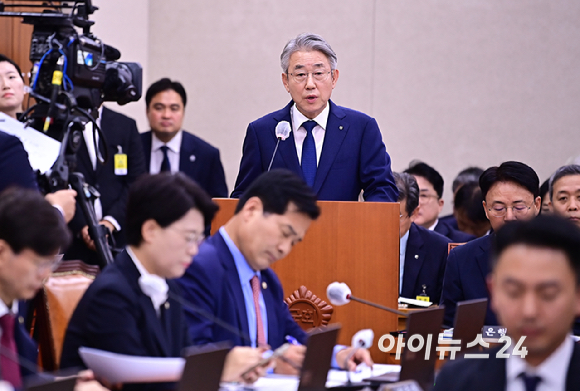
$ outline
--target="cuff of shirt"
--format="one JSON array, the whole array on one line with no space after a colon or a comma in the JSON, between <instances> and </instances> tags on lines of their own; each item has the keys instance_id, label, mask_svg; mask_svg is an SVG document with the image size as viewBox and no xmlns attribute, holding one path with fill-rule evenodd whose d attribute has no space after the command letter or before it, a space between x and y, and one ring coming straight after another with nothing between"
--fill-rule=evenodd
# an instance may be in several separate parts
<instances>
[{"instance_id":1,"label":"cuff of shirt","mask_svg":"<svg viewBox=\"0 0 580 391\"><path fill-rule=\"evenodd\" d=\"M59 205L57 204L53 204L55 205L51 205L58 210L63 218L64 219L65 217L63 208Z\"/></svg>"},{"instance_id":2,"label":"cuff of shirt","mask_svg":"<svg viewBox=\"0 0 580 391\"><path fill-rule=\"evenodd\" d=\"M337 353L342 350L348 348L348 346L342 345L335 345L334 350L333 348L333 353L331 361L331 368L336 369L340 369L343 367L337 362L336 357ZM344 363L341 364L344 365Z\"/></svg>"},{"instance_id":3,"label":"cuff of shirt","mask_svg":"<svg viewBox=\"0 0 580 391\"><path fill-rule=\"evenodd\" d=\"M105 220L109 222L114 226L116 231L120 231L121 229L121 227L115 218L111 216L106 216L102 219Z\"/></svg>"}]
</instances>

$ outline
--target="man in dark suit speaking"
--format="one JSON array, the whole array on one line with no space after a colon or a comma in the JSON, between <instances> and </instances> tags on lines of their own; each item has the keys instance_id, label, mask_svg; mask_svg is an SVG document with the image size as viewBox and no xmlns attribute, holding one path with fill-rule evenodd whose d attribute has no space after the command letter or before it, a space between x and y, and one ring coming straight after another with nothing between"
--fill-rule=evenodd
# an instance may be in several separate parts
<instances>
[{"instance_id":1,"label":"man in dark suit speaking","mask_svg":"<svg viewBox=\"0 0 580 391\"><path fill-rule=\"evenodd\" d=\"M319 200L357 201L361 190L366 201L384 201L397 202L397 190L392 176L390 157L386 151L376 120L360 112L336 105L329 99L338 79L337 56L328 43L321 37L315 34L303 33L287 43L281 55L282 79L286 91L290 93L292 100L286 107L250 123L245 138L239 172L232 197L238 198L261 173L273 168L286 168L301 176L314 191ZM279 136L281 127L292 128L290 133ZM278 150L274 152L279 139Z\"/></svg>"},{"instance_id":2,"label":"man in dark suit speaking","mask_svg":"<svg viewBox=\"0 0 580 391\"><path fill-rule=\"evenodd\" d=\"M148 89L146 93L147 116L151 130L141 135L146 164L146 170L153 174L164 171L175 172L181 171L196 182L212 197L228 197L224 171L220 158L219 150L200 138L183 130L182 127L187 97L185 90L181 83L164 78L152 84Z\"/></svg>"},{"instance_id":3,"label":"man in dark suit speaking","mask_svg":"<svg viewBox=\"0 0 580 391\"><path fill-rule=\"evenodd\" d=\"M434 391L492 391L497 390L570 391L580 389L580 347L569 335L575 316L580 314L580 231L572 222L553 216L541 216L530 221L517 221L506 225L497 232L491 273L488 283L491 293L492 306L502 326L506 328L512 343L501 358L498 348L485 352L490 357L482 359L467 358L457 361L451 361L444 366L436 379ZM526 337L521 346L517 345L522 337Z\"/></svg>"}]
</instances>

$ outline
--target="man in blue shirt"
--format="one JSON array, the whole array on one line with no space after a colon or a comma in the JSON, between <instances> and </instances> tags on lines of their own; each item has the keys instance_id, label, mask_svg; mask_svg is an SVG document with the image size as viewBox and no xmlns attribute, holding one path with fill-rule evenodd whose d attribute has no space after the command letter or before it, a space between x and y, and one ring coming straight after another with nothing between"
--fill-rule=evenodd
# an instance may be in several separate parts
<instances>
[{"instance_id":1,"label":"man in blue shirt","mask_svg":"<svg viewBox=\"0 0 580 391\"><path fill-rule=\"evenodd\" d=\"M284 344L286 336L291 336L304 345L308 336L293 319L284 300L282 287L275 273L270 269L270 265L289 254L293 246L303 239L310 225L320 214L315 195L303 180L288 170L278 169L262 174L247 190L240 199L235 214L220 230L201 245L198 254L182 278L178 280L185 298L198 307L238 329L242 333L234 333L193 312L186 310L186 318L194 344L228 341L237 346L269 346L274 349ZM303 360L304 346L291 346L284 356L298 366ZM372 365L368 350L358 350L347 365L353 370L357 361ZM344 365L352 348L336 347L334 361ZM274 369L280 373L292 373L296 371L280 360Z\"/></svg>"}]
</instances>

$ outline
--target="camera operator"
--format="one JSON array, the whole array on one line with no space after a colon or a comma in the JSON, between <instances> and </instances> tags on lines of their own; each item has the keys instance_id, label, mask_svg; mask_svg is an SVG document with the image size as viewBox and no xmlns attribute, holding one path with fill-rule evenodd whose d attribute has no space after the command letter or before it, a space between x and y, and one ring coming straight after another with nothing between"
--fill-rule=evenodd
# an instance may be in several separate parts
<instances>
[{"instance_id":1,"label":"camera operator","mask_svg":"<svg viewBox=\"0 0 580 391\"><path fill-rule=\"evenodd\" d=\"M28 156L19 140L12 136L1 132L0 141L0 191L11 185L17 185L27 188L38 188L35 179L34 173L28 161ZM24 82L20 69L16 63L0 53L0 111L15 119L17 113L21 111L22 103L24 99ZM62 213L67 223L74 217L76 203L75 198L76 194L75 190L62 190L45 195L45 199Z\"/></svg>"}]
</instances>

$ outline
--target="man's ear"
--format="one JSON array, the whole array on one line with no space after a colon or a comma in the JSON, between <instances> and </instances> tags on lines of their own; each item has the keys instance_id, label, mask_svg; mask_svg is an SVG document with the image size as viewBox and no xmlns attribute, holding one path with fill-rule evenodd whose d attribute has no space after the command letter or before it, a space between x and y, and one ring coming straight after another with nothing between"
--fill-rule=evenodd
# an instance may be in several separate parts
<instances>
[{"instance_id":1,"label":"man's ear","mask_svg":"<svg viewBox=\"0 0 580 391\"><path fill-rule=\"evenodd\" d=\"M245 219L251 218L257 214L263 214L263 204L260 198L255 196L248 199L240 212Z\"/></svg>"},{"instance_id":2,"label":"man's ear","mask_svg":"<svg viewBox=\"0 0 580 391\"><path fill-rule=\"evenodd\" d=\"M409 217L412 223L413 222L414 222L418 215L420 209L420 205L418 205L413 212Z\"/></svg>"},{"instance_id":3,"label":"man's ear","mask_svg":"<svg viewBox=\"0 0 580 391\"><path fill-rule=\"evenodd\" d=\"M0 265L4 265L11 257L13 254L12 248L10 246L5 240L1 239L0 240Z\"/></svg>"}]
</instances>

